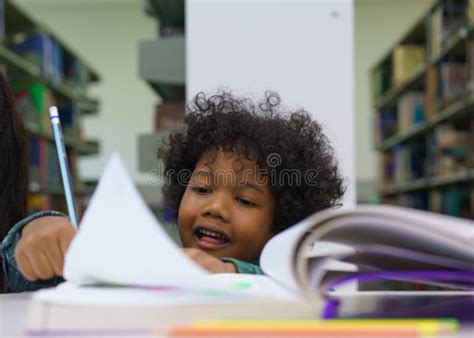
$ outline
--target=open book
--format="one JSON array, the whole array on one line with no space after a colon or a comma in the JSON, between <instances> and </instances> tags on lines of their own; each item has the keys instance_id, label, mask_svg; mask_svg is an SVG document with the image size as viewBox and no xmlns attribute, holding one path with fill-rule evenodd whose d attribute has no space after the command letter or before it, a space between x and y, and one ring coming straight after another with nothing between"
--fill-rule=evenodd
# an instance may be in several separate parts
<instances>
[{"instance_id":1,"label":"open book","mask_svg":"<svg viewBox=\"0 0 474 338\"><path fill-rule=\"evenodd\" d=\"M272 238L265 246L261 256L261 267L270 278L264 280L254 275L256 287L246 294L252 297L303 297L319 294L354 278L360 281L375 279L390 279L432 283L464 290L472 288L474 283L474 222L430 213L389 206L361 206L351 210L328 210L317 213ZM118 156L114 155L109 162L80 225L78 233L71 245L65 259L65 277L68 282L77 285L107 284L147 288L177 287L192 290L205 290L210 288L231 294L235 291L232 286L239 278L252 278L235 274L228 276L211 275L186 256L165 232L145 204L134 186ZM320 250L320 241L340 244L337 250ZM352 264L350 269L335 269L334 260Z\"/></svg>"},{"instance_id":2,"label":"open book","mask_svg":"<svg viewBox=\"0 0 474 338\"><path fill-rule=\"evenodd\" d=\"M209 274L185 255L159 224L140 196L118 156L114 155L108 163L65 259L65 282L57 287L36 292L29 306L27 325L29 332L44 334L45 330L73 330L128 329L181 324L198 319L233 318L313 318L326 314L331 307L330 301L325 304L320 295L336 286L352 280L391 279L433 283L465 290L474 287L474 222L407 209L385 206L362 206L352 210L328 210L315 214L272 238L265 246L261 256L261 266L267 276L232 274ZM334 262L344 262L344 269ZM339 297L331 292L331 297Z\"/></svg>"},{"instance_id":3,"label":"open book","mask_svg":"<svg viewBox=\"0 0 474 338\"><path fill-rule=\"evenodd\" d=\"M359 206L352 210L327 210L317 213L275 237L265 247L261 256L261 266L267 274L294 290L302 290L309 294L317 293L322 294L350 281L365 282L390 280L422 284L457 290L474 290L474 221L400 207L379 205ZM344 271L334 267L334 262L352 263L357 268ZM327 242L340 245L337 249L329 252L320 250L321 244Z\"/></svg>"}]
</instances>

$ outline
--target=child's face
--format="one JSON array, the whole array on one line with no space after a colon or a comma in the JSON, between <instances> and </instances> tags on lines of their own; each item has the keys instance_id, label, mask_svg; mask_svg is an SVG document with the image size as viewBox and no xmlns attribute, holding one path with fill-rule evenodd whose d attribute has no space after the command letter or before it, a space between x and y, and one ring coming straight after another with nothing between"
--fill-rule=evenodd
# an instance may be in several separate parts
<instances>
[{"instance_id":1,"label":"child's face","mask_svg":"<svg viewBox=\"0 0 474 338\"><path fill-rule=\"evenodd\" d=\"M181 239L184 247L192 247L200 249L216 257L230 257L246 261L252 261L258 257L264 245L271 237L271 226L273 221L274 203L270 187L258 173L255 161L250 161L243 157L236 157L235 153L231 151L216 150L212 152L206 152L197 163L189 183L181 201L178 217L178 226Z\"/></svg>"}]
</instances>

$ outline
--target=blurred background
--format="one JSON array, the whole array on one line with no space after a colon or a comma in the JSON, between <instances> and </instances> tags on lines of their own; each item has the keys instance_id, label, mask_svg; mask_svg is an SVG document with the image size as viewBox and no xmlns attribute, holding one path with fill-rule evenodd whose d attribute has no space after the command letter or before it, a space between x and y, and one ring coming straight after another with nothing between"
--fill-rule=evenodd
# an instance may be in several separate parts
<instances>
[{"instance_id":1,"label":"blurred background","mask_svg":"<svg viewBox=\"0 0 474 338\"><path fill-rule=\"evenodd\" d=\"M24 115L30 137L30 210L51 209L66 210L46 108L53 103L59 106L79 204L85 208L108 158L113 151L119 152L146 200L160 218L167 219L160 192L160 165L156 159L156 147L169 130L179 124L184 115L185 100L191 98L199 88L212 89L213 85L201 81L202 60L224 59L221 53L207 53L206 43L218 43L208 35L230 29L221 18L230 13L245 26L252 22L250 13L273 13L279 1L83 0L2 0L0 14L0 65L12 84L18 106ZM318 69L324 68L326 79L335 79L328 89L312 90L310 101L322 101L328 97L322 90L332 91L324 106L310 106L276 82L267 83L282 94L283 103L299 104L311 111L327 125L350 188L345 203L391 203L474 219L474 102L472 97L474 74L474 4L467 0L336 0L322 1L288 2L295 12L284 11L277 20L260 16L262 28L271 22L282 29L276 36L285 41L285 30L302 37L296 46L312 57L301 64L316 75ZM298 13L297 7L313 3L322 11L313 13L304 8ZM283 63L279 67L295 72L299 60ZM342 113L332 122L324 114L332 115L331 106ZM259 83L245 88L246 92L266 89ZM302 80L300 92L311 87ZM206 73L211 78L224 75ZM258 21L252 33L258 34ZM222 84L232 88L232 82Z\"/></svg>"}]
</instances>

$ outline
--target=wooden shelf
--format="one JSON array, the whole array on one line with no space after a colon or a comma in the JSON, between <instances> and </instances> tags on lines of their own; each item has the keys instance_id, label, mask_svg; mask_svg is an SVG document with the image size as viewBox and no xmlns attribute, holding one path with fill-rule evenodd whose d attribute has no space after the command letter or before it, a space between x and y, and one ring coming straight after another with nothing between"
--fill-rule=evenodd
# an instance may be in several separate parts
<instances>
[{"instance_id":1,"label":"wooden shelf","mask_svg":"<svg viewBox=\"0 0 474 338\"><path fill-rule=\"evenodd\" d=\"M54 137L53 135L43 131L41 131L40 127L36 124L27 121L25 122L26 126L26 130L29 136L54 142ZM75 139L69 136L65 135L64 136L64 142L66 147L75 148L77 148L77 143Z\"/></svg>"},{"instance_id":2,"label":"wooden shelf","mask_svg":"<svg viewBox=\"0 0 474 338\"><path fill-rule=\"evenodd\" d=\"M403 193L410 192L418 190L425 189L430 186L429 185L429 179L427 178L420 178L410 182L399 184L395 184L388 187L382 187L380 190L381 194L386 195L391 195Z\"/></svg>"},{"instance_id":3,"label":"wooden shelf","mask_svg":"<svg viewBox=\"0 0 474 338\"><path fill-rule=\"evenodd\" d=\"M77 51L75 51L66 43L54 33L44 24L34 21L26 14L24 12L20 5L9 0L4 1L4 12L6 19L6 33L7 35L25 32L40 32L45 33L54 38L60 45L63 50L69 55L74 56L86 69L90 75L90 79L92 82L96 82L100 80L99 73L82 58Z\"/></svg>"},{"instance_id":4,"label":"wooden shelf","mask_svg":"<svg viewBox=\"0 0 474 338\"><path fill-rule=\"evenodd\" d=\"M0 61L8 65L13 66L17 70L21 71L32 77L41 77L41 71L39 67L29 61L24 59L4 46L0 45Z\"/></svg>"},{"instance_id":5,"label":"wooden shelf","mask_svg":"<svg viewBox=\"0 0 474 338\"><path fill-rule=\"evenodd\" d=\"M400 39L398 39L394 45L398 45L402 44L405 39L406 35L407 36L417 28L422 21L426 21L429 15L439 4L439 0L437 0L426 13L422 14L416 21L413 25L409 26L407 30L405 30ZM393 47L390 47L384 54L379 60L379 61L375 63L372 67L372 71L371 72L379 67L390 57L392 53Z\"/></svg>"},{"instance_id":6,"label":"wooden shelf","mask_svg":"<svg viewBox=\"0 0 474 338\"><path fill-rule=\"evenodd\" d=\"M377 100L376 105L376 109L381 109L385 107L394 101L398 96L404 92L419 80L420 80L422 76L426 71L428 67L427 63L421 65L417 71L414 76L405 82L399 87L390 89Z\"/></svg>"},{"instance_id":7,"label":"wooden shelf","mask_svg":"<svg viewBox=\"0 0 474 338\"><path fill-rule=\"evenodd\" d=\"M83 110L85 114L95 114L98 110L98 100L88 98L83 95L82 91L68 84L60 84L52 82L41 75L41 71L38 66L15 53L4 46L0 45L0 62L2 62L27 76L29 81L34 81L42 83L52 90L56 94L61 98L75 103L82 112Z\"/></svg>"},{"instance_id":8,"label":"wooden shelf","mask_svg":"<svg viewBox=\"0 0 474 338\"><path fill-rule=\"evenodd\" d=\"M382 140L378 138L374 144L379 156L378 171L382 182L398 182L393 184L379 184L378 191L381 202L415 208L425 209L460 217L474 218L474 153L471 147L470 137L474 131L474 91L472 86L474 49L474 20L467 18L474 6L471 2L455 2L448 8L444 0L435 0L430 8L390 49L386 54L371 70L374 116L377 135L386 136ZM432 176L434 172L447 172L447 168L457 168L453 175ZM393 178L419 177L409 181L394 181ZM393 79L407 79L395 87Z\"/></svg>"},{"instance_id":9,"label":"wooden shelf","mask_svg":"<svg viewBox=\"0 0 474 338\"><path fill-rule=\"evenodd\" d=\"M394 185L387 187L382 187L379 192L383 195L393 195L416 191L442 187L449 185L457 184L461 184L465 183L474 182L474 169L469 170L469 171L462 173L444 177L420 178L407 183Z\"/></svg>"},{"instance_id":10,"label":"wooden shelf","mask_svg":"<svg viewBox=\"0 0 474 338\"><path fill-rule=\"evenodd\" d=\"M474 169L471 169L470 171L447 177L436 177L431 179L430 182L430 187L433 188L440 187L448 185L464 183L474 182Z\"/></svg>"},{"instance_id":11,"label":"wooden shelf","mask_svg":"<svg viewBox=\"0 0 474 338\"><path fill-rule=\"evenodd\" d=\"M19 88L32 84L41 84L49 90L58 106L70 110L68 115L73 114L71 118L74 122L74 126L81 121L82 116L96 114L99 110L99 100L86 96L86 90L89 85L100 80L98 72L89 65L61 39L48 28L42 24L35 21L22 9L21 4L9 0L1 1L3 8L3 13L5 35L0 46L0 64L5 66L9 80ZM32 179L29 190L32 195L45 195L45 201L54 208L57 201L57 208L64 209L63 203L52 197L59 196L59 200L64 199L64 192L62 184L41 186L40 182L48 182L53 184L61 181L60 175L57 170L57 163L51 155L42 156L43 149L47 147L47 154L55 150L54 137L49 127L49 117L43 115L47 112L22 111L25 121L27 135L30 139L38 139L43 140L40 147L33 146L30 155L37 158L30 160ZM77 197L89 197L93 192L96 185L87 185L82 182L75 167L77 163L76 157L97 154L99 150L99 142L92 140L83 141L79 136L79 132L75 129L67 128L63 125L64 142L75 166L71 170L74 175L74 192ZM55 49L58 44L64 63L64 68L73 63L75 75L67 76L65 70L57 65L56 51L49 51L41 50L41 55L31 59L22 53L16 53L14 45L31 36L44 33L54 41L47 39L41 42ZM44 96L33 97L33 90L26 93L21 93L22 99L28 101L23 107L33 106L39 103L43 106L52 103ZM30 207L41 209L40 199L29 201ZM38 174L38 170L40 175L48 176L48 181L40 181ZM47 63L47 67L42 65L43 58ZM87 198L81 198L81 202L87 202ZM38 92L44 93L43 88L39 88ZM54 72L46 71L50 68L54 68Z\"/></svg>"},{"instance_id":12,"label":"wooden shelf","mask_svg":"<svg viewBox=\"0 0 474 338\"><path fill-rule=\"evenodd\" d=\"M474 33L474 24L469 22L464 25L452 36L445 41L442 49L438 54L428 59L425 63L421 65L416 73L400 87L390 89L377 99L376 100L375 108L378 110L383 108L395 101L395 99L407 90L423 76L427 70L429 66L437 64L450 52L459 44L465 40Z\"/></svg>"},{"instance_id":13,"label":"wooden shelf","mask_svg":"<svg viewBox=\"0 0 474 338\"><path fill-rule=\"evenodd\" d=\"M99 109L99 102L97 99L93 99L84 97L81 99L76 101L76 107L80 112L81 114L86 115L92 115L97 113Z\"/></svg>"},{"instance_id":14,"label":"wooden shelf","mask_svg":"<svg viewBox=\"0 0 474 338\"><path fill-rule=\"evenodd\" d=\"M81 142L70 136L64 134L64 140L65 146L77 151L79 155L93 155L99 153L99 142L94 140L84 141ZM30 122L26 122L26 129L29 136L36 138L47 140L51 142L55 141L53 135L40 130L39 126L35 124Z\"/></svg>"},{"instance_id":15,"label":"wooden shelf","mask_svg":"<svg viewBox=\"0 0 474 338\"><path fill-rule=\"evenodd\" d=\"M386 151L395 146L421 135L432 129L436 126L460 116L470 110L474 109L474 95L468 95L463 99L452 104L437 114L433 115L432 119L429 120L424 123L420 123L414 126L408 131L401 134L395 135L380 142L376 147L377 150Z\"/></svg>"},{"instance_id":16,"label":"wooden shelf","mask_svg":"<svg viewBox=\"0 0 474 338\"><path fill-rule=\"evenodd\" d=\"M39 187L31 189L30 188L30 193L33 194L43 194L52 195L63 196L65 195L63 186L45 186L43 187ZM88 196L92 195L95 189L95 187L90 187L84 186L86 187L75 188L73 193L77 196Z\"/></svg>"},{"instance_id":17,"label":"wooden shelf","mask_svg":"<svg viewBox=\"0 0 474 338\"><path fill-rule=\"evenodd\" d=\"M99 153L99 142L97 141L88 141L84 143L79 143L77 146L77 150L79 155L94 155Z\"/></svg>"}]
</instances>

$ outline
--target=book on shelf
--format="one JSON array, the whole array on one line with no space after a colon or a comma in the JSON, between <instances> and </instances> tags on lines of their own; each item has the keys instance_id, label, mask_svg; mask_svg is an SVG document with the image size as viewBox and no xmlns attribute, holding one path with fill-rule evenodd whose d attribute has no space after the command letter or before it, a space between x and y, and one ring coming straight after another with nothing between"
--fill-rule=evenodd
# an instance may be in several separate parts
<instances>
[{"instance_id":1,"label":"book on shelf","mask_svg":"<svg viewBox=\"0 0 474 338\"><path fill-rule=\"evenodd\" d=\"M474 2L473 0L469 0L467 5L466 8L466 16L469 21L470 22L474 22Z\"/></svg>"},{"instance_id":2,"label":"book on shelf","mask_svg":"<svg viewBox=\"0 0 474 338\"><path fill-rule=\"evenodd\" d=\"M466 42L466 59L468 70L468 77L467 90L470 92L474 92L474 41L470 40Z\"/></svg>"},{"instance_id":3,"label":"book on shelf","mask_svg":"<svg viewBox=\"0 0 474 338\"><path fill-rule=\"evenodd\" d=\"M399 97L397 101L397 108L398 128L397 133L402 134L410 130L415 125L421 123L425 121L424 97L424 93L420 91L408 91Z\"/></svg>"},{"instance_id":4,"label":"book on shelf","mask_svg":"<svg viewBox=\"0 0 474 338\"><path fill-rule=\"evenodd\" d=\"M412 30L402 37L403 45L398 44L393 47L390 54L372 70L372 76L383 72L386 64L391 64L392 88L400 90L391 92L390 101L385 101L380 108L380 96L376 97L374 105L377 109L376 141L381 152L379 167L379 187L382 202L440 212L459 217L474 219L472 173L474 166L474 133L471 104L474 85L474 42L470 33L474 19L474 1L443 0L435 2L429 11L416 25L419 29ZM426 60L422 55L426 50ZM418 73L421 79L414 78ZM420 67L426 62L426 68ZM414 127L420 122L420 128Z\"/></svg>"},{"instance_id":5,"label":"book on shelf","mask_svg":"<svg viewBox=\"0 0 474 338\"><path fill-rule=\"evenodd\" d=\"M118 156L114 155L109 162L80 224L79 230L66 255L64 273L67 282L55 288L38 292L33 301L66 306L83 305L120 305L121 301L141 305L159 305L159 299L171 295L159 293L164 290L187 292L204 297L205 301L220 302L279 300L321 304L321 296L351 281L363 283L378 280L392 280L432 285L457 290L471 290L474 286L474 253L471 248L474 237L474 222L432 213L391 206L359 206L353 209L328 209L315 214L273 237L265 246L260 258L260 264L267 276L232 274L210 274L184 254L165 232L139 195ZM190 304L173 298L174 306ZM235 284L247 283L244 291ZM327 243L331 243L336 248L328 249Z\"/></svg>"},{"instance_id":6,"label":"book on shelf","mask_svg":"<svg viewBox=\"0 0 474 338\"><path fill-rule=\"evenodd\" d=\"M91 82L99 79L97 74L92 70L72 51L62 44L52 32L27 16L23 11L10 1L0 1L0 28L4 34L0 34L4 49L5 64L0 63L0 70L6 74L11 85L16 105L23 117L29 141L30 183L29 208L30 212L48 209L67 211L66 205L61 202L64 198L60 175L57 166L57 157L52 133L48 108L53 105L58 106L69 160L76 191L80 191L82 187L79 180L76 156L91 153L91 147L80 147L85 143L81 134L80 123L82 111L97 112L97 103L85 97L87 87ZM82 206L82 190L77 202ZM5 27L5 17L9 19L10 25Z\"/></svg>"},{"instance_id":7,"label":"book on shelf","mask_svg":"<svg viewBox=\"0 0 474 338\"><path fill-rule=\"evenodd\" d=\"M72 55L65 55L64 60L64 69L65 83L74 87L76 91L84 95L86 94L87 87L90 82L92 77L90 73L83 63Z\"/></svg>"},{"instance_id":8,"label":"book on shelf","mask_svg":"<svg viewBox=\"0 0 474 338\"><path fill-rule=\"evenodd\" d=\"M82 138L79 117L79 113L73 105L62 105L58 106L59 114L61 121L62 130L65 137L73 140L77 140L79 144Z\"/></svg>"},{"instance_id":9,"label":"book on shelf","mask_svg":"<svg viewBox=\"0 0 474 338\"><path fill-rule=\"evenodd\" d=\"M47 140L32 138L29 140L30 162L30 191L39 191L48 187L56 187L61 185L59 168L57 162L55 145Z\"/></svg>"},{"instance_id":10,"label":"book on shelf","mask_svg":"<svg viewBox=\"0 0 474 338\"><path fill-rule=\"evenodd\" d=\"M449 123L445 123L437 126L434 130L435 139L435 143L438 148L442 150L455 149L459 149L463 154L468 155L471 149L472 133L468 124L467 127L469 128L460 129Z\"/></svg>"},{"instance_id":11,"label":"book on shelf","mask_svg":"<svg viewBox=\"0 0 474 338\"><path fill-rule=\"evenodd\" d=\"M380 174L378 178L378 187L387 187L393 185L395 181L395 167L394 156L389 152L384 152L379 155L379 172Z\"/></svg>"},{"instance_id":12,"label":"book on shelf","mask_svg":"<svg viewBox=\"0 0 474 338\"><path fill-rule=\"evenodd\" d=\"M459 187L448 187L440 191L441 205L441 212L453 216L474 219L474 216L470 208L470 196L471 190L465 186Z\"/></svg>"},{"instance_id":13,"label":"book on shelf","mask_svg":"<svg viewBox=\"0 0 474 338\"><path fill-rule=\"evenodd\" d=\"M79 120L79 112L72 102L58 102L56 96L45 84L37 82L25 83L17 82L13 84L13 94L18 108L22 114L29 132L34 135L48 136L52 137L52 132L48 108L51 106L58 106L60 116L64 135L66 140L80 140L81 134Z\"/></svg>"},{"instance_id":14,"label":"book on shelf","mask_svg":"<svg viewBox=\"0 0 474 338\"><path fill-rule=\"evenodd\" d=\"M428 207L428 197L429 193L425 190L426 191L420 190L422 191L418 191L410 193L401 194L398 198L397 205L420 210L429 210ZM414 286L418 288L418 285Z\"/></svg>"},{"instance_id":15,"label":"book on shelf","mask_svg":"<svg viewBox=\"0 0 474 338\"><path fill-rule=\"evenodd\" d=\"M443 9L443 20L441 36L442 41L446 40L453 35L454 35L457 30L465 24L467 16L467 1L451 0L443 0L441 6Z\"/></svg>"},{"instance_id":16,"label":"book on shelf","mask_svg":"<svg viewBox=\"0 0 474 338\"><path fill-rule=\"evenodd\" d=\"M438 69L435 65L430 65L427 70L425 77L425 112L426 120L428 121L438 112L439 106L438 73Z\"/></svg>"},{"instance_id":17,"label":"book on shelf","mask_svg":"<svg viewBox=\"0 0 474 338\"><path fill-rule=\"evenodd\" d=\"M430 17L428 21L428 48L430 57L436 56L440 53L442 46L442 41L443 19L443 6L438 6L433 12Z\"/></svg>"},{"instance_id":18,"label":"book on shelf","mask_svg":"<svg viewBox=\"0 0 474 338\"><path fill-rule=\"evenodd\" d=\"M458 174L467 173L467 169L471 167L474 155L473 142L473 132L470 125L462 124L458 126L449 123L445 123L437 126L434 128L430 146L430 154L432 166L431 174L440 177L449 177Z\"/></svg>"},{"instance_id":19,"label":"book on shelf","mask_svg":"<svg viewBox=\"0 0 474 338\"><path fill-rule=\"evenodd\" d=\"M394 184L403 184L422 177L426 176L425 173L426 149L424 142L417 141L419 142L408 144L401 144L396 146L392 151L394 171Z\"/></svg>"},{"instance_id":20,"label":"book on shelf","mask_svg":"<svg viewBox=\"0 0 474 338\"><path fill-rule=\"evenodd\" d=\"M444 62L439 65L439 86L440 94L443 104L443 106L447 106L457 99L461 98L466 92L470 74L468 69L468 65L464 62Z\"/></svg>"},{"instance_id":21,"label":"book on shelf","mask_svg":"<svg viewBox=\"0 0 474 338\"><path fill-rule=\"evenodd\" d=\"M63 59L63 52L57 41L49 35L42 32L19 36L14 39L11 39L15 42L10 43L10 48L17 53L31 62L39 66L44 77L54 82L59 83L63 82L64 78ZM16 41L18 37L22 37L20 41Z\"/></svg>"},{"instance_id":22,"label":"book on shelf","mask_svg":"<svg viewBox=\"0 0 474 338\"><path fill-rule=\"evenodd\" d=\"M86 66L75 56L63 48L57 40L49 34L44 32L36 32L28 34L17 34L7 38L7 46L21 57L38 66L45 79L55 84L64 84L74 87L76 93L85 94L86 88L92 77Z\"/></svg>"},{"instance_id":23,"label":"book on shelf","mask_svg":"<svg viewBox=\"0 0 474 338\"><path fill-rule=\"evenodd\" d=\"M56 105L57 102L54 95L48 87L41 83L34 82L32 83L22 83L14 82L12 85L15 99L17 106L22 113L27 126L30 131L47 135L52 135L52 131L49 118L48 107L52 105Z\"/></svg>"},{"instance_id":24,"label":"book on shelf","mask_svg":"<svg viewBox=\"0 0 474 338\"><path fill-rule=\"evenodd\" d=\"M394 48L392 56L393 60L392 68L393 78L393 87L397 88L404 84L408 80L413 77L425 60L425 50L423 46L415 45L401 45Z\"/></svg>"},{"instance_id":25,"label":"book on shelf","mask_svg":"<svg viewBox=\"0 0 474 338\"><path fill-rule=\"evenodd\" d=\"M376 139L379 143L384 140L397 134L398 124L398 119L397 112L395 107L385 107L387 108L382 108L377 112L376 117Z\"/></svg>"},{"instance_id":26,"label":"book on shelf","mask_svg":"<svg viewBox=\"0 0 474 338\"><path fill-rule=\"evenodd\" d=\"M386 61L381 65L372 73L371 82L373 99L378 99L383 95L390 89L392 85L391 68L391 62Z\"/></svg>"},{"instance_id":27,"label":"book on shelf","mask_svg":"<svg viewBox=\"0 0 474 338\"><path fill-rule=\"evenodd\" d=\"M52 141L38 138L30 138L29 143L30 187L30 192L38 192L48 188L61 189L62 185L57 156L56 146ZM78 176L76 158L74 152L67 149L68 159L74 186L78 186Z\"/></svg>"}]
</instances>

